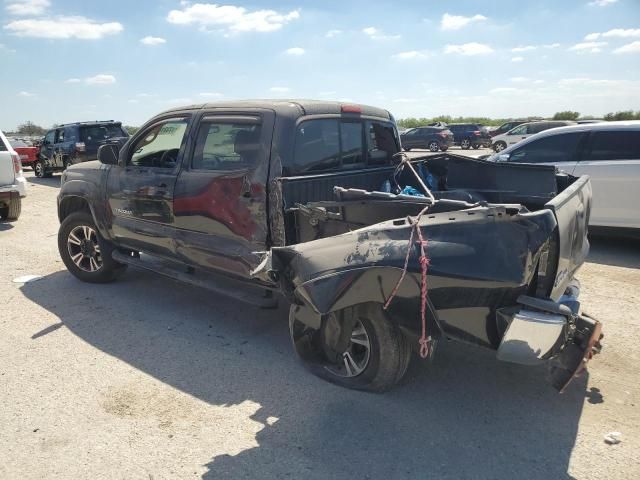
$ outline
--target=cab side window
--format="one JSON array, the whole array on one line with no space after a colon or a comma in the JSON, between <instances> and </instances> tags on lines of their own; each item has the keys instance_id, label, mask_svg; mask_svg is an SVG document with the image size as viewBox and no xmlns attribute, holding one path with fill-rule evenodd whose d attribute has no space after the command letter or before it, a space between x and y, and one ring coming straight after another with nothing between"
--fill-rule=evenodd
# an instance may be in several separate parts
<instances>
[{"instance_id":1,"label":"cab side window","mask_svg":"<svg viewBox=\"0 0 640 480\"><path fill-rule=\"evenodd\" d=\"M63 143L65 140L65 130L63 129L60 129L56 130L56 136L55 143Z\"/></svg>"},{"instance_id":2,"label":"cab side window","mask_svg":"<svg viewBox=\"0 0 640 480\"><path fill-rule=\"evenodd\" d=\"M289 173L294 175L306 172L325 170L334 170L339 168L340 164L340 143L339 124L337 119L319 119L317 120L308 120L301 123L297 129L295 143L294 161Z\"/></svg>"},{"instance_id":3,"label":"cab side window","mask_svg":"<svg viewBox=\"0 0 640 480\"><path fill-rule=\"evenodd\" d=\"M510 135L523 135L527 134L527 125L522 125L518 127L517 127L509 132Z\"/></svg>"},{"instance_id":4,"label":"cab side window","mask_svg":"<svg viewBox=\"0 0 640 480\"><path fill-rule=\"evenodd\" d=\"M640 131L597 131L592 134L591 146L590 151L584 160L640 160Z\"/></svg>"},{"instance_id":5,"label":"cab side window","mask_svg":"<svg viewBox=\"0 0 640 480\"><path fill-rule=\"evenodd\" d=\"M550 163L554 164L576 160L576 153L581 140L585 135L581 132L554 135L542 138L524 145L512 153L509 161L523 163Z\"/></svg>"},{"instance_id":6,"label":"cab side window","mask_svg":"<svg viewBox=\"0 0 640 480\"><path fill-rule=\"evenodd\" d=\"M130 148L127 163L128 166L159 168L175 168L177 164L179 152L182 146L188 123L188 118L175 118L160 121L148 128L136 141Z\"/></svg>"},{"instance_id":7,"label":"cab side window","mask_svg":"<svg viewBox=\"0 0 640 480\"><path fill-rule=\"evenodd\" d=\"M44 139L44 143L47 144L52 144L54 143L55 135L55 131L52 130L47 133Z\"/></svg>"},{"instance_id":8,"label":"cab side window","mask_svg":"<svg viewBox=\"0 0 640 480\"><path fill-rule=\"evenodd\" d=\"M205 119L201 122L198 132L191 168L195 170L235 170L252 168L258 163L261 152L261 125L258 118L252 119Z\"/></svg>"}]
</instances>

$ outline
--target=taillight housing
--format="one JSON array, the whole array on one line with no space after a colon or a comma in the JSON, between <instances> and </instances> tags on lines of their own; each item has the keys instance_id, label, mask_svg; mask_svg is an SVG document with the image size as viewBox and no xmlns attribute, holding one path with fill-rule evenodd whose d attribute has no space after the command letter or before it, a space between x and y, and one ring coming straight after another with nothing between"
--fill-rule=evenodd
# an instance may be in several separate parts
<instances>
[{"instance_id":1,"label":"taillight housing","mask_svg":"<svg viewBox=\"0 0 640 480\"><path fill-rule=\"evenodd\" d=\"M18 154L16 153L11 153L11 157L13 161L15 174L16 173L17 174L21 173L22 169L22 166L20 158Z\"/></svg>"},{"instance_id":2,"label":"taillight housing","mask_svg":"<svg viewBox=\"0 0 640 480\"><path fill-rule=\"evenodd\" d=\"M475 131L473 131L473 133L475 136L479 136L481 135L481 131L477 130Z\"/></svg>"},{"instance_id":3,"label":"taillight housing","mask_svg":"<svg viewBox=\"0 0 640 480\"><path fill-rule=\"evenodd\" d=\"M356 105L342 105L341 108L341 112L344 113L358 113L358 114L362 113L362 109L360 106Z\"/></svg>"},{"instance_id":4,"label":"taillight housing","mask_svg":"<svg viewBox=\"0 0 640 480\"><path fill-rule=\"evenodd\" d=\"M443 131L444 132L440 132L437 134L443 138L445 138L449 135L447 133Z\"/></svg>"},{"instance_id":5,"label":"taillight housing","mask_svg":"<svg viewBox=\"0 0 640 480\"><path fill-rule=\"evenodd\" d=\"M86 150L86 146L84 142L79 142L75 143L75 148L77 152L85 152Z\"/></svg>"}]
</instances>

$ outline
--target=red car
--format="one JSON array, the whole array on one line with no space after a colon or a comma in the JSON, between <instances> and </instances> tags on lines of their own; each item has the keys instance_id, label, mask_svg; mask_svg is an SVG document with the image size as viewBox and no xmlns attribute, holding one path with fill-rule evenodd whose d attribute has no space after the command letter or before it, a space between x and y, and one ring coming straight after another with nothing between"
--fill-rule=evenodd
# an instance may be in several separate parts
<instances>
[{"instance_id":1,"label":"red car","mask_svg":"<svg viewBox=\"0 0 640 480\"><path fill-rule=\"evenodd\" d=\"M25 141L21 140L13 139L9 139L9 142L20 158L22 166L27 166L31 167L33 163L37 160L39 152L39 147L32 146L31 144Z\"/></svg>"}]
</instances>

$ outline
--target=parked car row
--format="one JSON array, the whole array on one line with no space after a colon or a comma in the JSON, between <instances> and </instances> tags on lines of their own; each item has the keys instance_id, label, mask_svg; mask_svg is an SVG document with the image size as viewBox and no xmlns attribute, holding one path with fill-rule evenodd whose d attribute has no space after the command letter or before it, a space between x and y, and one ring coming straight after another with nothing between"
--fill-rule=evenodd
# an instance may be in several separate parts
<instances>
[{"instance_id":1,"label":"parked car row","mask_svg":"<svg viewBox=\"0 0 640 480\"><path fill-rule=\"evenodd\" d=\"M486 147L491 146L491 138L488 131L484 126L477 124L451 124L447 125L441 122L427 126L414 128L406 131L401 134L401 141L403 149L408 151L414 148L419 148L428 149L433 152L441 151L445 151L453 145L459 146L463 149Z\"/></svg>"},{"instance_id":2,"label":"parked car row","mask_svg":"<svg viewBox=\"0 0 640 480\"><path fill-rule=\"evenodd\" d=\"M640 229L640 191L638 184L640 177L640 121L580 124L549 129L531 136L489 157L489 161L554 165L566 172L574 176L589 175L593 188L593 204L589 226L598 229L617 229L619 234L624 229Z\"/></svg>"}]
</instances>

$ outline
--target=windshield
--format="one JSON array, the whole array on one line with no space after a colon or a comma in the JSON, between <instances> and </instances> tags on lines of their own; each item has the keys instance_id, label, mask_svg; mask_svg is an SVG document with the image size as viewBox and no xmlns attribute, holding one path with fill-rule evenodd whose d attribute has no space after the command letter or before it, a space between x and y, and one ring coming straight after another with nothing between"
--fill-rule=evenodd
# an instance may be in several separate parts
<instances>
[{"instance_id":1,"label":"windshield","mask_svg":"<svg viewBox=\"0 0 640 480\"><path fill-rule=\"evenodd\" d=\"M80 139L84 142L96 142L111 138L118 137L128 136L128 135L119 124L105 124L101 125L97 125L85 126L80 128Z\"/></svg>"}]
</instances>

